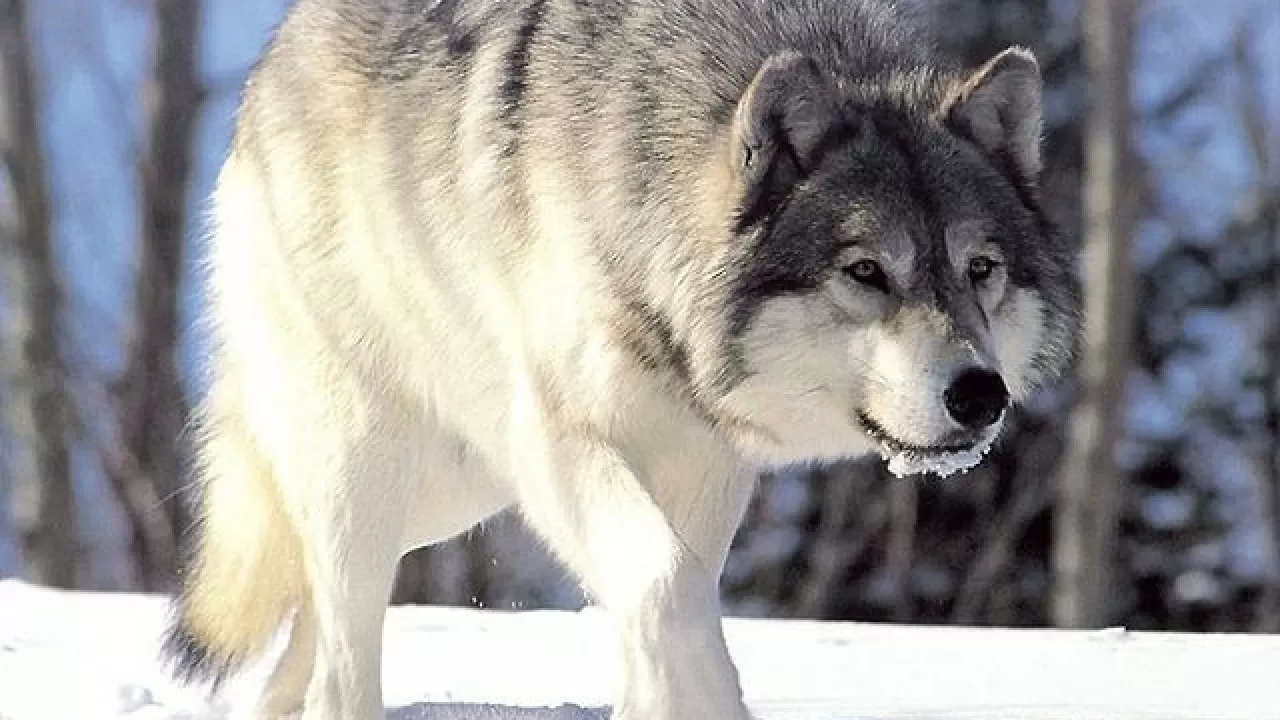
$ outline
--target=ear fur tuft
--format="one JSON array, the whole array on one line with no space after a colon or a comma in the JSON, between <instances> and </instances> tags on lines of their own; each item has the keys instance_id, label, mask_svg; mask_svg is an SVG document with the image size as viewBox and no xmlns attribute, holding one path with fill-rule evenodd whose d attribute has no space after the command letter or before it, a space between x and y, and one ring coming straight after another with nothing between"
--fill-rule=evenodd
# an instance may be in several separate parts
<instances>
[{"instance_id":1,"label":"ear fur tuft","mask_svg":"<svg viewBox=\"0 0 1280 720\"><path fill-rule=\"evenodd\" d=\"M1042 80L1038 63L1033 53L1025 48L1015 46L1002 51L955 86L944 103L943 114L949 124L991 155L1007 154L1024 182L1034 182L1041 170L1042 94Z\"/></svg>"}]
</instances>

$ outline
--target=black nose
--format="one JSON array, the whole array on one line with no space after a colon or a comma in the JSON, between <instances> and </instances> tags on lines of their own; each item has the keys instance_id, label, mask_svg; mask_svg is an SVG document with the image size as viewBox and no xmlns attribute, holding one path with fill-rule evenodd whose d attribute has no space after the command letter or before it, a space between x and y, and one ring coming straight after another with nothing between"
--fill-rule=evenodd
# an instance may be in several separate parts
<instances>
[{"instance_id":1,"label":"black nose","mask_svg":"<svg viewBox=\"0 0 1280 720\"><path fill-rule=\"evenodd\" d=\"M960 373L944 394L945 405L954 420L964 427L975 430L984 428L995 422L1000 416L1008 400L1008 391L999 374L980 368L970 368Z\"/></svg>"}]
</instances>

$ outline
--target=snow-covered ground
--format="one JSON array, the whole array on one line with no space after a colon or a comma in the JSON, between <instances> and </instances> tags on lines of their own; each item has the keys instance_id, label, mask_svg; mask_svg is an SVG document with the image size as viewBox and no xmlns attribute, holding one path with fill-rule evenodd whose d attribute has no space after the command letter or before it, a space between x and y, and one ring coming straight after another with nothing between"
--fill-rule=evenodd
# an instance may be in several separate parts
<instances>
[{"instance_id":1,"label":"snow-covered ground","mask_svg":"<svg viewBox=\"0 0 1280 720\"><path fill-rule=\"evenodd\" d=\"M749 704L762 720L976 719L1063 720L1266 720L1280 716L1280 637L939 628L729 618L725 629L741 671ZM396 607L390 610L386 631L385 689L389 720L455 720L464 719L571 720L602 719L615 676L608 638L598 611L497 612L458 608ZM156 644L164 616L164 601L158 597L61 592L0 580L0 720L209 720L228 717L255 688L259 673L232 689L230 700L210 702L200 691L173 687L156 662Z\"/></svg>"}]
</instances>

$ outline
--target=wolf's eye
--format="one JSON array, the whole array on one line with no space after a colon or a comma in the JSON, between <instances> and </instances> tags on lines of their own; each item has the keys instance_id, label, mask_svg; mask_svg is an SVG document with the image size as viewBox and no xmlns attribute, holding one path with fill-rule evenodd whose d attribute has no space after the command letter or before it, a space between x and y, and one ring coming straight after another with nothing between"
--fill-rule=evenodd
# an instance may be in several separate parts
<instances>
[{"instance_id":1,"label":"wolf's eye","mask_svg":"<svg viewBox=\"0 0 1280 720\"><path fill-rule=\"evenodd\" d=\"M878 263L870 259L863 258L856 261L845 268L845 273L858 282L875 288L884 292L888 292L888 278Z\"/></svg>"},{"instance_id":2,"label":"wolf's eye","mask_svg":"<svg viewBox=\"0 0 1280 720\"><path fill-rule=\"evenodd\" d=\"M977 256L969 260L968 273L969 277L972 283L979 284L987 280L991 275L999 264L994 260L990 258L981 256Z\"/></svg>"}]
</instances>

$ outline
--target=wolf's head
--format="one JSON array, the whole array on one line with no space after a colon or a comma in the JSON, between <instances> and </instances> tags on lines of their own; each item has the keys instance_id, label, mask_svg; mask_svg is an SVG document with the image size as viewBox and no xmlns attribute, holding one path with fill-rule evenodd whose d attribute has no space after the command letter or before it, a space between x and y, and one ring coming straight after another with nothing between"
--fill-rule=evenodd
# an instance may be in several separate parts
<instances>
[{"instance_id":1,"label":"wolf's head","mask_svg":"<svg viewBox=\"0 0 1280 720\"><path fill-rule=\"evenodd\" d=\"M775 55L763 65L737 105L729 141L733 220L729 277L728 364L719 408L742 421L753 449L778 462L882 452L896 472L950 472L975 464L998 434L1007 407L1060 374L1075 344L1080 295L1070 253L1040 207L1035 185L1040 171L1041 81L1035 58L1013 47L972 73L951 75L928 70L894 72L861 81L837 79L801 53Z\"/></svg>"}]
</instances>

